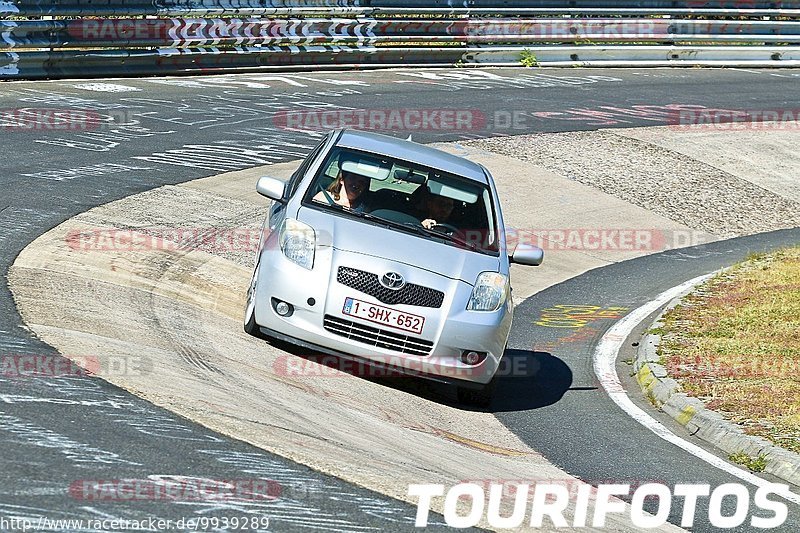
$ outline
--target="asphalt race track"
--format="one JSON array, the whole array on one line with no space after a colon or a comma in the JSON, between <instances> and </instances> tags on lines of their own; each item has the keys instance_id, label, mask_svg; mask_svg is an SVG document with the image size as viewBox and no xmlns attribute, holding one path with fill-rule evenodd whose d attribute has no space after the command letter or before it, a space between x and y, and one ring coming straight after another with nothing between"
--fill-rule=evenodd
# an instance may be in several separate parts
<instances>
[{"instance_id":1,"label":"asphalt race track","mask_svg":"<svg viewBox=\"0 0 800 533\"><path fill-rule=\"evenodd\" d=\"M723 70L560 70L490 69L483 71L457 69L287 75L247 75L192 78L0 83L0 137L4 160L0 170L0 263L4 279L0 296L0 356L53 355L53 349L36 339L21 322L5 280L9 266L22 249L43 232L92 207L139 192L233 170L303 157L321 136L291 128L290 110L345 112L352 109L449 109L469 112L470 119L459 128L435 128L412 132L415 142L434 142L514 134L670 124L681 107L732 109L791 109L797 103L799 72ZM95 378L15 378L0 372L0 438L3 444L0 473L0 515L58 518L183 518L219 512L269 515L273 531L310 528L356 531L413 529L415 507L349 484L207 430ZM612 320L592 322L590 334L575 342L561 342L562 331L529 325L542 310L560 304L581 304L632 310L668 288L733 263L750 253L800 241L800 231L789 230L648 256L595 270L546 290L520 304L508 355L531 359L530 364L542 370L529 379L510 378L492 407L500 421L555 465L589 482L723 483L728 476L664 442L619 411L600 388L591 367L591 349ZM136 478L151 474L155 483L169 483L169 476L200 476L211 479L272 478L280 483L283 497L274 501L230 503L216 510L203 503L82 501L66 490L79 480ZM28 119L39 109L78 110L94 118L88 127L54 128ZM794 506L784 530L800 530L799 510ZM712 530L699 511L696 531ZM627 366L620 364L619 375L627 376Z\"/></svg>"},{"instance_id":2,"label":"asphalt race track","mask_svg":"<svg viewBox=\"0 0 800 533\"><path fill-rule=\"evenodd\" d=\"M513 329L508 356L528 359L527 366L538 370L527 378L507 378L492 406L498 418L532 447L569 473L591 483L619 483L637 486L647 483L660 483L668 485L710 483L712 487L731 481L730 476L665 442L627 415L623 416L602 388L593 369L591 356L599 338L614 320L601 318L583 327L589 331L575 340L575 331L535 325L543 310L566 304L596 306L606 309L618 308L621 314L641 306L665 290L743 259L751 253L763 252L800 242L800 228L733 239L641 257L590 271L532 296L517 308L517 312L533 321L533 327ZM617 372L634 400L639 399L642 406L648 406L631 375L631 367L623 362L633 355L624 353L617 363ZM694 531L715 531L708 521L707 506L698 505ZM680 436L686 433L671 418L648 407L644 408ZM784 526L787 531L800 529L800 513L796 505ZM625 343L630 348L652 321L645 321ZM673 508L671 523L680 523L680 508ZM543 345L549 349L540 351L535 347Z\"/></svg>"}]
</instances>

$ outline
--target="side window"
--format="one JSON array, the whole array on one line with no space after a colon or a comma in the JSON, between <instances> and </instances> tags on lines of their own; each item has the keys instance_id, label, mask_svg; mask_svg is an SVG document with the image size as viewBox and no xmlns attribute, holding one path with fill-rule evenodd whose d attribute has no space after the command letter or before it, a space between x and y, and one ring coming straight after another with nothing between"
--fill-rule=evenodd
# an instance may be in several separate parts
<instances>
[{"instance_id":1,"label":"side window","mask_svg":"<svg viewBox=\"0 0 800 533\"><path fill-rule=\"evenodd\" d=\"M317 157L329 139L327 135L312 151L308 157L302 162L300 166L291 177L288 184L286 197L289 198L293 196L300 184L309 167Z\"/></svg>"},{"instance_id":2,"label":"side window","mask_svg":"<svg viewBox=\"0 0 800 533\"><path fill-rule=\"evenodd\" d=\"M301 164L295 172L290 178L287 184L285 195L285 199L291 198L296 191L310 165L314 161L330 137L326 136L312 151ZM282 214L286 207L286 204L281 202L273 202L268 215L269 225L270 229L274 229L279 221Z\"/></svg>"}]
</instances>

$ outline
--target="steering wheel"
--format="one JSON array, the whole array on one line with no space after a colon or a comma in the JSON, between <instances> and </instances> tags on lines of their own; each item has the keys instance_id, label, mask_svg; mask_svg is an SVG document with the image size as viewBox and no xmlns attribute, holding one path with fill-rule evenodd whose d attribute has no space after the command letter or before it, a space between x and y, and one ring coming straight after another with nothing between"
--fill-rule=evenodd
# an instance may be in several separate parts
<instances>
[{"instance_id":1,"label":"steering wheel","mask_svg":"<svg viewBox=\"0 0 800 533\"><path fill-rule=\"evenodd\" d=\"M431 230L438 231L450 234L454 234L459 232L460 230L454 226L449 224L443 223L437 223L430 228Z\"/></svg>"}]
</instances>

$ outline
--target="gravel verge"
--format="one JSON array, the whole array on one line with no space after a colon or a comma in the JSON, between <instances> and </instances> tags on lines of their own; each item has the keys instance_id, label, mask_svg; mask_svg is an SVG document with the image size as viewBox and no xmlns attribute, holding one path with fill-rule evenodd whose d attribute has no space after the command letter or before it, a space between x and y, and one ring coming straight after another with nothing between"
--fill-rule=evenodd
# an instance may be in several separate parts
<instances>
[{"instance_id":1,"label":"gravel verge","mask_svg":"<svg viewBox=\"0 0 800 533\"><path fill-rule=\"evenodd\" d=\"M553 133L491 138L464 142L463 144L523 160L604 192L690 227L722 237L730 237L800 226L800 203L790 200L703 162L697 161L687 156L647 142L620 135L608 130L586 132Z\"/></svg>"}]
</instances>

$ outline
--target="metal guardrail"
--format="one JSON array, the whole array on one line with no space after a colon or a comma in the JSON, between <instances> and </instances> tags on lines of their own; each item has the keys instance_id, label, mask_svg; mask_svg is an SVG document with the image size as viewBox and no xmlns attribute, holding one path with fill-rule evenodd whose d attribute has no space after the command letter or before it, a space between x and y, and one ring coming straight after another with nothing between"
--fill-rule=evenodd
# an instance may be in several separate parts
<instances>
[{"instance_id":1,"label":"metal guardrail","mask_svg":"<svg viewBox=\"0 0 800 533\"><path fill-rule=\"evenodd\" d=\"M410 42L434 46L444 43L489 44L566 43L587 44L619 41L674 43L712 42L717 43L800 43L800 21L738 21L667 19L478 19L452 20L328 19L128 19L88 18L67 20L7 21L0 23L0 49L23 48L93 48L168 47L185 48L211 46L332 44L337 45L404 45Z\"/></svg>"},{"instance_id":2,"label":"metal guardrail","mask_svg":"<svg viewBox=\"0 0 800 533\"><path fill-rule=\"evenodd\" d=\"M52 0L0 0L0 51L0 79L83 77L216 72L250 70L416 65L583 65L644 66L689 64L726 65L795 66L800 35L800 1L727 0L471 0L463 2L432 0L131 0Z\"/></svg>"},{"instance_id":3,"label":"metal guardrail","mask_svg":"<svg viewBox=\"0 0 800 533\"><path fill-rule=\"evenodd\" d=\"M275 8L266 2L259 7L243 6L244 2L207 2L181 6L174 3L162 3L157 7L139 8L130 4L99 4L95 1L89 6L78 4L57 4L50 2L40 6L23 5L17 6L5 0L0 0L0 17L17 16L30 17L53 16L69 17L82 16L197 16L299 16L324 14L331 16L388 16L395 15L412 16L421 15L442 17L447 16L482 16L491 15L514 16L645 16L680 15L724 17L759 17L798 16L800 12L800 1L774 3L756 3L746 0L738 2L743 7L714 7L718 5L731 6L734 2L682 2L693 7L654 7L647 2L638 2L646 7L619 7L638 3L610 2L591 2L589 7L575 7L567 0L559 2L564 7L529 7L536 1L526 2L518 7L508 7L500 2L494 7L482 4L466 7L455 5L448 7L435 7L363 6L356 0L336 4L319 2L286 2L285 7L275 3ZM782 7L757 7L765 4L776 4Z\"/></svg>"},{"instance_id":4,"label":"metal guardrail","mask_svg":"<svg viewBox=\"0 0 800 533\"><path fill-rule=\"evenodd\" d=\"M349 8L354 9L394 9L398 8L478 11L534 9L576 10L597 9L616 11L623 9L695 9L699 10L718 9L738 10L749 9L765 10L788 9L800 9L800 1L796 0L460 0L221 0L0 0L0 13L12 13L22 16L75 16L152 15L159 16L177 14L255 15L272 12L276 9L316 9L320 10Z\"/></svg>"}]
</instances>

